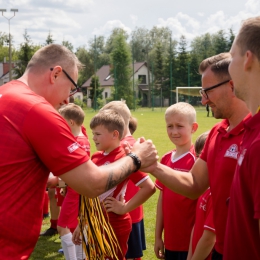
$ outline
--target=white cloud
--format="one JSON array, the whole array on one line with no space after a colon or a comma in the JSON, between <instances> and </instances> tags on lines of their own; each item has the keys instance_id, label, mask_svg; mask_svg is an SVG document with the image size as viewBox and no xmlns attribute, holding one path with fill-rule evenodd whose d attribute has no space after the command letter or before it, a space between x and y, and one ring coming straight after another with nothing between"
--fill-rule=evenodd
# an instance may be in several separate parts
<instances>
[{"instance_id":1,"label":"white cloud","mask_svg":"<svg viewBox=\"0 0 260 260\"><path fill-rule=\"evenodd\" d=\"M124 29L129 35L131 32L131 28L130 28L126 26L119 20L112 20L107 22L106 21L105 25L94 29L92 34L95 35L102 35L106 37L110 35L112 30L115 28L120 28Z\"/></svg>"},{"instance_id":2,"label":"white cloud","mask_svg":"<svg viewBox=\"0 0 260 260\"><path fill-rule=\"evenodd\" d=\"M260 5L259 0L248 0L245 5L247 11L252 12L250 13L255 13L256 11L260 9Z\"/></svg>"}]
</instances>

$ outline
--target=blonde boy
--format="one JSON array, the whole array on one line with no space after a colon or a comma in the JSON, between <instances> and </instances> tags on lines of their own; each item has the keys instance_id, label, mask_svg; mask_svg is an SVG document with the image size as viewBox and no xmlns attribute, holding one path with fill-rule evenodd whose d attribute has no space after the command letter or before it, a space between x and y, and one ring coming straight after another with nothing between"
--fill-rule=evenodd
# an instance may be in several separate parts
<instances>
[{"instance_id":1,"label":"blonde boy","mask_svg":"<svg viewBox=\"0 0 260 260\"><path fill-rule=\"evenodd\" d=\"M155 241L154 250L157 258L174 259L186 259L187 257L189 246L189 240L192 228L194 224L195 210L197 201L189 199L183 196L173 192L157 180L156 181L156 187L161 191L158 199L157 210L155 236ZM161 159L161 163L171 168L185 172L189 172L193 165L196 159L192 142L192 134L197 131L198 125L196 122L196 112L194 108L187 103L181 102L173 105L168 108L165 113L165 117L167 133L170 140L175 145L175 149L165 154ZM164 230L164 240L162 236Z\"/></svg>"}]
</instances>

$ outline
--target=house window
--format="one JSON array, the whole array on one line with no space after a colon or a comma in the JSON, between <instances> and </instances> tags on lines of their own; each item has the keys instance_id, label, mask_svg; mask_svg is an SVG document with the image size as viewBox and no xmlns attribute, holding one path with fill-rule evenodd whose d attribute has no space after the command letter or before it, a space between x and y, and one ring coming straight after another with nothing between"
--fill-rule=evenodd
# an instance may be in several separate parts
<instances>
[{"instance_id":1,"label":"house window","mask_svg":"<svg viewBox=\"0 0 260 260\"><path fill-rule=\"evenodd\" d=\"M141 85L142 84L146 84L146 75L138 75L138 79Z\"/></svg>"},{"instance_id":2,"label":"house window","mask_svg":"<svg viewBox=\"0 0 260 260\"><path fill-rule=\"evenodd\" d=\"M108 96L108 92L105 92L105 98L109 97Z\"/></svg>"}]
</instances>

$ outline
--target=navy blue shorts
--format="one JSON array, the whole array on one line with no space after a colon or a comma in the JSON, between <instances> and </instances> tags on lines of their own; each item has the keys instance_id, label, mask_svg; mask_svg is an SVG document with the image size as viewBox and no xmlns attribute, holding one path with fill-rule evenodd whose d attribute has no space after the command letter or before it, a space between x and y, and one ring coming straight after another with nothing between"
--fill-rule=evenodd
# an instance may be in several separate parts
<instances>
[{"instance_id":1,"label":"navy blue shorts","mask_svg":"<svg viewBox=\"0 0 260 260\"><path fill-rule=\"evenodd\" d=\"M144 225L143 218L140 222L132 224L132 230L129 237L128 244L128 250L126 254L126 259L131 258L138 258L143 256L143 250L147 249L146 248L145 235L144 229Z\"/></svg>"},{"instance_id":2,"label":"navy blue shorts","mask_svg":"<svg viewBox=\"0 0 260 260\"><path fill-rule=\"evenodd\" d=\"M165 249L165 260L186 260L187 258L188 252L186 251L172 251Z\"/></svg>"}]
</instances>

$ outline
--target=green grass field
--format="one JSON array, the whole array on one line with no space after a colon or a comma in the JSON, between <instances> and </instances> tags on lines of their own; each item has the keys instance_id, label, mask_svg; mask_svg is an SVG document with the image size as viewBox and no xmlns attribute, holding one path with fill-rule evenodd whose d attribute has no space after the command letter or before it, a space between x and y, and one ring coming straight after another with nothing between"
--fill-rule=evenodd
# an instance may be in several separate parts
<instances>
[{"instance_id":1,"label":"green grass field","mask_svg":"<svg viewBox=\"0 0 260 260\"><path fill-rule=\"evenodd\" d=\"M169 140L166 131L164 117L165 108L155 108L153 112L151 109L137 109L136 111L132 111L132 115L138 119L138 126L137 130L134 134L135 139L143 135L147 139L151 139L155 145L158 151L160 157L167 152L173 149L174 145ZM158 195L158 190L144 205L144 215L147 249L144 253L143 260L149 260L156 259L153 251L155 222L156 214L156 207ZM61 247L60 243L53 242L58 239L58 235L55 236L50 238L48 237L40 237L33 253L30 258L32 260L48 259L53 260L60 260L65 258L57 252ZM195 141L198 135L206 131L211 129L213 125L219 121L211 117L206 117L206 108L201 106L196 108L197 112L197 120L199 127L192 140ZM84 124L86 126L91 143L91 152L95 152L95 147L92 140L92 136L89 126L90 119L94 116L96 112L91 110L86 110L86 118ZM49 217L43 221L42 230L49 228ZM151 176L153 180L155 179Z\"/></svg>"}]
</instances>

